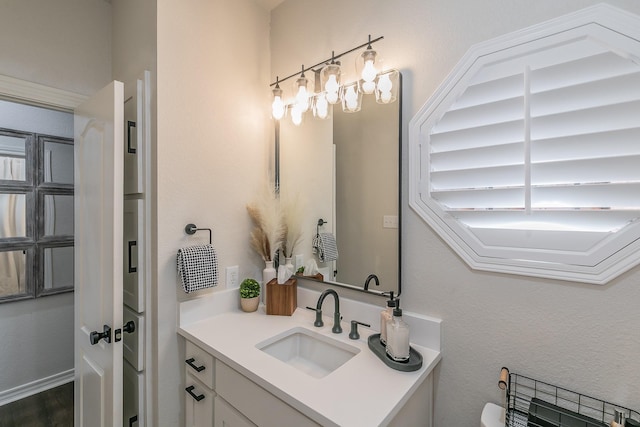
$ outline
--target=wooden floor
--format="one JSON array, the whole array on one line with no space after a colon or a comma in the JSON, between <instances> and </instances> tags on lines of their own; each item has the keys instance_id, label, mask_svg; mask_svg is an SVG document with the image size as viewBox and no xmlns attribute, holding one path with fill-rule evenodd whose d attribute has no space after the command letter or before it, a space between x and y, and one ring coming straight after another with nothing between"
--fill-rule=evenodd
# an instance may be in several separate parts
<instances>
[{"instance_id":1,"label":"wooden floor","mask_svg":"<svg viewBox=\"0 0 640 427\"><path fill-rule=\"evenodd\" d=\"M73 382L60 386L0 407L0 427L73 427L73 407L74 399Z\"/></svg>"}]
</instances>

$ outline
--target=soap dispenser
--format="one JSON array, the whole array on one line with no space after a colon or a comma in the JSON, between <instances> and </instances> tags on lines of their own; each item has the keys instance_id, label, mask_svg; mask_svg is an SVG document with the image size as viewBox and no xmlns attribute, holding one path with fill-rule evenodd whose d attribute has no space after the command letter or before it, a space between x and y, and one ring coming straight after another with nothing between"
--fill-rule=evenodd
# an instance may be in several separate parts
<instances>
[{"instance_id":1,"label":"soap dispenser","mask_svg":"<svg viewBox=\"0 0 640 427\"><path fill-rule=\"evenodd\" d=\"M380 341L382 345L386 345L387 337L387 327L388 323L392 321L393 313L393 309L396 305L396 301L394 299L394 295L393 291L390 291L390 298L387 302L387 308L381 312L380 317Z\"/></svg>"},{"instance_id":2,"label":"soap dispenser","mask_svg":"<svg viewBox=\"0 0 640 427\"><path fill-rule=\"evenodd\" d=\"M396 299L396 305L393 311L393 317L391 321L387 326L387 335L386 354L393 360L399 362L405 362L409 360L410 356L409 331L408 324L402 319L402 311L400 308L400 300Z\"/></svg>"}]
</instances>

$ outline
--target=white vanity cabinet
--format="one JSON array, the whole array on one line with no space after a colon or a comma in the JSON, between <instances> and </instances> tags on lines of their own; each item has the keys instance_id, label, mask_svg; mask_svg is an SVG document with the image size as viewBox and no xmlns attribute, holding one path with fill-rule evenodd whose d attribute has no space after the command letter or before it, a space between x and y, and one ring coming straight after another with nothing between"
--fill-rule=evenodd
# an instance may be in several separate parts
<instances>
[{"instance_id":1,"label":"white vanity cabinet","mask_svg":"<svg viewBox=\"0 0 640 427\"><path fill-rule=\"evenodd\" d=\"M292 426L301 427L318 427L318 424L233 369L190 342L186 340L185 379L185 426L190 427L212 426L217 427L249 427L253 426L268 427Z\"/></svg>"}]
</instances>

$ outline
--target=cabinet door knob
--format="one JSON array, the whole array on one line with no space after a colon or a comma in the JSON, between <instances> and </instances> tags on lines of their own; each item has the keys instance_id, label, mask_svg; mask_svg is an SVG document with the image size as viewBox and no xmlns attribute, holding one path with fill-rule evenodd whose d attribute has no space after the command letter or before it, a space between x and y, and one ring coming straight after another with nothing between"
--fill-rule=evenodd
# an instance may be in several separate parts
<instances>
[{"instance_id":1,"label":"cabinet door knob","mask_svg":"<svg viewBox=\"0 0 640 427\"><path fill-rule=\"evenodd\" d=\"M184 361L197 372L200 372L206 369L206 366L203 365L199 366L195 365L195 358L190 358Z\"/></svg>"},{"instance_id":2,"label":"cabinet door knob","mask_svg":"<svg viewBox=\"0 0 640 427\"><path fill-rule=\"evenodd\" d=\"M200 395L196 395L193 391L195 387L196 386L191 385L185 389L187 393L191 395L195 400L199 402L205 398L205 395L201 394Z\"/></svg>"}]
</instances>

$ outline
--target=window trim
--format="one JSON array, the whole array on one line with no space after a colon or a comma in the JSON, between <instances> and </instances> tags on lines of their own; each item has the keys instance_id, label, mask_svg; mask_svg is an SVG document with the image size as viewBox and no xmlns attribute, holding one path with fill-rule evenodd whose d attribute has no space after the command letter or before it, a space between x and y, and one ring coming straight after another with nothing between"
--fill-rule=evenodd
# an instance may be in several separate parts
<instances>
[{"instance_id":1,"label":"window trim","mask_svg":"<svg viewBox=\"0 0 640 427\"><path fill-rule=\"evenodd\" d=\"M424 174L429 174L429 137L431 128L450 107L456 94L462 93L475 73L484 63L495 59L495 54L510 51L527 50L527 43L545 43L543 39L593 24L640 41L640 17L605 4L600 4L550 21L473 46L462 59L448 78L409 123L409 204L473 269L598 284L603 284L640 263L640 224L636 223L626 228L623 233L617 233L621 242L615 243L617 250L612 255L603 257L593 266L585 266L559 262L543 261L527 255L527 251L513 245L502 250L487 246L469 231L450 213L442 209L429 195L429 178ZM551 247L537 251L547 253L547 259L551 260L555 249ZM612 245L610 241L604 242L603 246ZM590 255L586 249L584 255Z\"/></svg>"}]
</instances>

